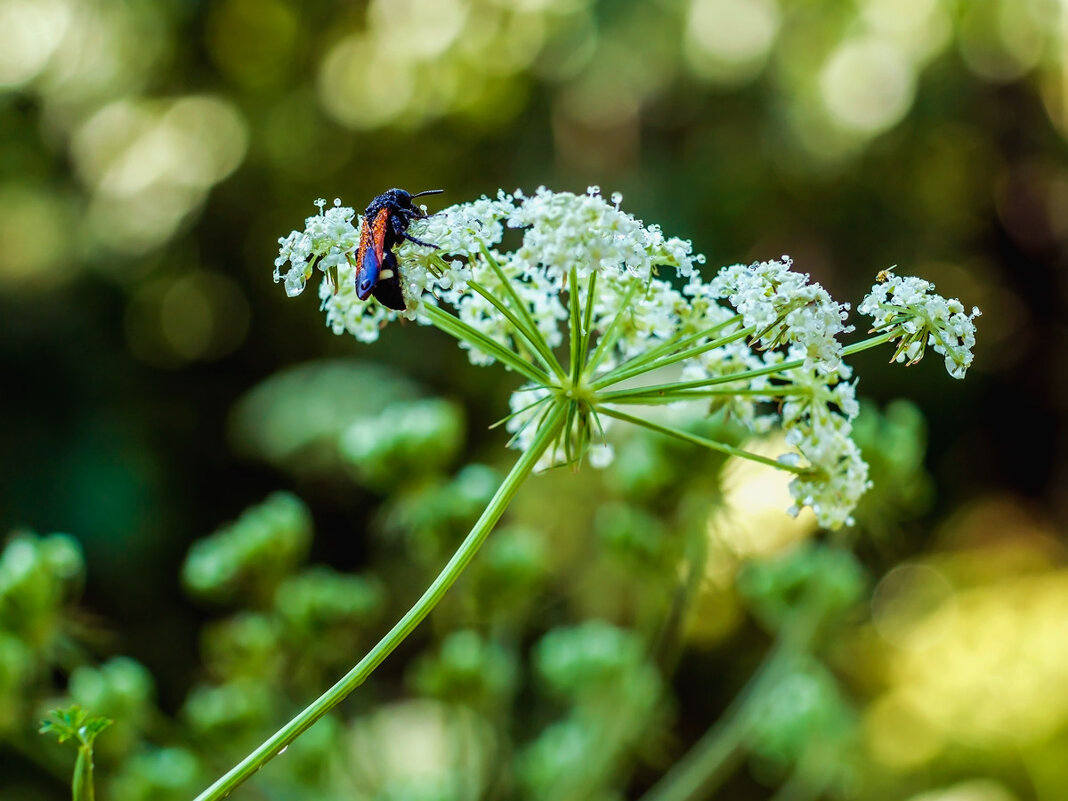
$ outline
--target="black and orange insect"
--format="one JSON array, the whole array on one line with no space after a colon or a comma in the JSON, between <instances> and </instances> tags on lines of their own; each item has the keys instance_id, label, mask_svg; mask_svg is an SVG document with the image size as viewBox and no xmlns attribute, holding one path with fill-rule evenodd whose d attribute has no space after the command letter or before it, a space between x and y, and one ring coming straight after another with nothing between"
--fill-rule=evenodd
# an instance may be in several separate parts
<instances>
[{"instance_id":1,"label":"black and orange insect","mask_svg":"<svg viewBox=\"0 0 1068 801\"><path fill-rule=\"evenodd\" d=\"M411 221L428 217L412 202L415 197L441 193L442 189L424 191L413 195L402 189L393 188L375 197L365 211L359 245L354 262L357 297L362 301L372 296L381 304L391 309L402 311L406 308L394 247L405 239L420 245L435 248L439 246L412 237L407 231Z\"/></svg>"}]
</instances>

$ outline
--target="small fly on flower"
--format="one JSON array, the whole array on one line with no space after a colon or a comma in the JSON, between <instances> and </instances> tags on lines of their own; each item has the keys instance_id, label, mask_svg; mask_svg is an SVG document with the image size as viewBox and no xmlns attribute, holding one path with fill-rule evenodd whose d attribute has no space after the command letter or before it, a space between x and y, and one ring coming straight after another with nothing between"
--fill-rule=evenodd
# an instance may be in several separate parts
<instances>
[{"instance_id":1,"label":"small fly on flower","mask_svg":"<svg viewBox=\"0 0 1068 801\"><path fill-rule=\"evenodd\" d=\"M372 296L384 306L397 311L404 311L406 307L397 261L393 248L405 239L420 245L437 249L437 245L419 240L406 232L413 220L424 219L428 216L412 203L413 199L421 196L442 193L442 189L423 191L413 195L402 189L393 188L375 197L365 210L359 244L354 263L350 254L346 256L357 272L355 277L357 297L362 301Z\"/></svg>"}]
</instances>

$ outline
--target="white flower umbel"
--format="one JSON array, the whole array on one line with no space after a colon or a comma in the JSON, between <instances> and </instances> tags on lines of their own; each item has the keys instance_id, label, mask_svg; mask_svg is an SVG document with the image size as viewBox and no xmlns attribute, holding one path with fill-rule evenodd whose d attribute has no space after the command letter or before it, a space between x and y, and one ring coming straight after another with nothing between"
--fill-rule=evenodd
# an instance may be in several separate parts
<instances>
[{"instance_id":1,"label":"white flower umbel","mask_svg":"<svg viewBox=\"0 0 1068 801\"><path fill-rule=\"evenodd\" d=\"M787 255L780 261L759 262L748 266L739 264L722 269L709 286L719 297L727 299L742 315L747 326L753 326L757 330L756 339L766 348L773 348L786 342L801 346L806 366L817 366L824 373L832 372L840 363L842 346L837 337L854 329L844 325L850 304L837 304L819 284L808 284L808 275L791 271L792 261Z\"/></svg>"},{"instance_id":2,"label":"white flower umbel","mask_svg":"<svg viewBox=\"0 0 1068 801\"><path fill-rule=\"evenodd\" d=\"M221 801L357 688L439 603L481 546L526 478L540 465L587 462L599 468L612 460L604 429L610 420L627 422L710 449L747 458L793 473L794 508L811 507L822 525L832 528L850 523L850 513L868 485L867 466L850 434L857 406L845 355L901 338L897 356L917 360L928 342L945 355L951 374L960 378L970 363L974 326L958 301L943 301L926 281L890 277L867 297L861 310L874 315L879 336L842 348L846 307L792 268L789 259L728 267L707 283L700 277L689 241L669 238L622 211L618 193L607 203L593 186L584 196L539 189L531 198L518 191L457 205L411 223L411 234L437 248L405 241L396 248L406 318L433 325L459 341L475 364L499 362L524 379L510 399L511 413L503 420L520 455L475 524L433 582L389 632L348 673L195 799ZM328 211L320 200L320 213L307 219L305 229L282 240L274 277L291 296L300 293L317 268L325 274L320 293L330 327L370 343L397 314L372 298L360 302L353 286L361 220L338 200ZM758 431L778 421L792 450L775 460L625 412L624 407L682 403L727 411ZM675 376L669 383L651 383L653 374ZM516 247L506 246L509 229L515 229Z\"/></svg>"},{"instance_id":3,"label":"white flower umbel","mask_svg":"<svg viewBox=\"0 0 1068 801\"><path fill-rule=\"evenodd\" d=\"M947 358L951 374L959 377L970 362L975 328L959 303L935 296L928 281L892 277L873 288L860 310L874 315L880 336L845 349L839 337L853 330L846 322L849 305L836 302L804 273L794 272L790 258L726 267L706 282L697 271L703 260L685 240L670 238L623 211L617 194L607 202L593 186L583 196L540 189L528 196L518 191L458 204L411 223L411 236L439 246L432 248L406 241L396 248L406 310L399 315L438 327L457 339L476 365L502 364L522 378L504 421L514 447L526 451L556 410L563 409L563 425L536 465L611 461L605 431L612 420L623 420L728 453L744 456L796 474L791 490L797 506L813 507L822 526L844 525L868 484L867 467L851 438L851 422L857 411L855 384L842 356L899 337L898 358L918 359L928 341ZM354 257L361 222L352 209L336 204L307 219L306 229L282 240L275 276L294 295L317 268L327 276L319 291L330 328L370 343L398 313L356 295ZM625 406L682 404L725 412L758 434L781 425L792 451L775 461L626 413ZM669 383L650 383L651 372L674 377Z\"/></svg>"},{"instance_id":4,"label":"white flower umbel","mask_svg":"<svg viewBox=\"0 0 1068 801\"><path fill-rule=\"evenodd\" d=\"M891 341L900 340L892 360L912 365L921 360L928 344L945 358L946 369L952 377L962 379L973 360L972 348L975 342L975 318L982 314L976 306L968 314L964 306L957 298L947 299L936 293L934 284L918 277L898 276L886 270L858 308L859 313L871 316L874 320L873 331L886 333Z\"/></svg>"}]
</instances>

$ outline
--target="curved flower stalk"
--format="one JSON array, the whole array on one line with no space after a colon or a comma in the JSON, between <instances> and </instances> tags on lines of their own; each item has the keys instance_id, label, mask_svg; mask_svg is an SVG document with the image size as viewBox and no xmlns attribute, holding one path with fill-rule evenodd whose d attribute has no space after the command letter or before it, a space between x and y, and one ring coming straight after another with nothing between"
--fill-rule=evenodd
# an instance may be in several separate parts
<instances>
[{"instance_id":1,"label":"curved flower stalk","mask_svg":"<svg viewBox=\"0 0 1068 801\"><path fill-rule=\"evenodd\" d=\"M898 339L897 360L919 361L928 342L945 358L950 375L961 378L971 362L975 327L959 301L943 299L927 281L884 273L859 310L875 317L874 338L845 349L840 337L854 329L846 323L849 308L793 268L790 258L725 267L707 281L698 271L704 260L685 240L670 237L621 210L618 192L608 201L593 186L584 196L539 189L529 197L518 191L451 206L411 225L412 236L439 245L438 250L405 241L397 250L407 308L401 313L356 297L351 253L359 239L360 218L339 200L308 219L305 230L282 239L274 277L297 295L317 269L327 276L318 288L329 327L365 342L375 341L384 325L400 316L437 327L458 339L474 364L500 363L526 380L512 395L505 423L513 448L527 449L551 407L566 406L565 428L539 461L539 468L588 460L594 467L610 463L613 454L604 434L617 419L695 441L691 435L625 412L623 406L696 403L726 410L757 434L780 424L792 449L773 461L727 445L701 440L703 446L765 462L794 474L792 514L810 506L823 526L833 528L851 522L850 513L868 486L867 467L849 434L858 409L850 368L842 359L848 353ZM515 248L503 247L509 228L523 233ZM652 375L672 378L668 383L653 383Z\"/></svg>"},{"instance_id":2,"label":"curved flower stalk","mask_svg":"<svg viewBox=\"0 0 1068 801\"><path fill-rule=\"evenodd\" d=\"M300 294L318 269L325 275L318 291L331 328L368 343L377 339L383 326L400 316L436 327L458 340L474 364L500 363L523 379L510 398L511 413L501 421L512 434L509 444L522 453L451 560L409 611L350 672L198 797L197 801L216 801L226 796L360 685L438 603L476 553L526 478L536 469L588 460L594 467L609 463L613 455L604 433L615 420L637 425L713 450L750 459L792 473L793 513L810 506L823 526L834 528L851 522L850 513L869 484L868 469L850 435L858 407L850 369L842 359L852 353L900 338L897 356L919 361L928 342L946 356L951 375L959 377L970 363L974 330L959 301L945 301L920 279L892 279L867 297L861 310L876 315L876 337L843 347L848 308L791 266L790 258L725 268L707 282L697 270L704 260L687 241L671 238L622 211L618 193L607 202L593 186L583 196L540 189L529 198L519 191L453 206L411 224L410 234L438 248L403 242L396 253L406 308L401 313L356 296L353 257L362 220L339 200L308 219L305 229L283 238L274 276L291 296ZM758 433L780 424L791 450L775 460L625 411L626 407L665 405L724 408ZM504 246L510 228L522 233L517 247Z\"/></svg>"}]
</instances>

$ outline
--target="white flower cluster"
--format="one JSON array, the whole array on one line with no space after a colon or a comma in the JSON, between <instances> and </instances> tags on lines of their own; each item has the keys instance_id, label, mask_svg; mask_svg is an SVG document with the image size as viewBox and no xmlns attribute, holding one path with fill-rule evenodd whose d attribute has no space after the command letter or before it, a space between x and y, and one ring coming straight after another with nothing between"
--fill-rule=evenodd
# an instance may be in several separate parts
<instances>
[{"instance_id":1,"label":"white flower cluster","mask_svg":"<svg viewBox=\"0 0 1068 801\"><path fill-rule=\"evenodd\" d=\"M557 402L571 403L567 429L543 458L554 461L562 447L572 458L586 450L592 464L606 465L613 455L602 437L615 401L608 390L651 370L672 365L678 393L661 401L703 400L761 433L779 421L793 450L779 461L799 475L790 486L797 506L811 506L823 526L836 527L851 521L850 514L869 484L867 467L850 435L857 407L850 368L843 363L839 336L852 330L846 323L848 305L836 303L824 289L793 269L789 258L727 267L706 282L696 270L704 258L694 254L688 241L670 238L621 210L618 194L607 202L593 186L584 196L539 189L529 197L518 191L453 206L411 223L410 233L436 249L405 241L396 248L408 320L448 326L476 364L489 364L510 354L509 369L522 368L529 382L511 396L508 424L514 446L524 449L533 441L543 415ZM285 281L288 294L298 294L317 266L329 276L319 288L328 322L336 333L347 331L366 343L376 339L382 326L398 314L373 300L359 301L354 288L354 255L359 239L355 212L336 201L334 207L308 219L306 229L282 240L274 279ZM958 302L940 299L925 280L891 278L868 295L860 310L876 316L877 328L898 331L903 357L918 359L928 338L958 378L970 362L974 327ZM552 364L565 342L591 348L568 367ZM630 403L659 402L632 397ZM514 247L503 244L516 235Z\"/></svg>"},{"instance_id":2,"label":"white flower cluster","mask_svg":"<svg viewBox=\"0 0 1068 801\"><path fill-rule=\"evenodd\" d=\"M292 297L300 294L317 267L329 278L320 285L319 292L329 325L336 335L347 332L366 344L377 340L381 328L399 315L372 299L359 301L355 288L355 256L358 249L362 219L353 208L342 206L340 199L335 199L333 207L325 208L326 202L318 199L319 214L307 218L305 228L279 240L280 250L275 263L274 281L284 283L287 294ZM502 219L512 207L508 196L502 193L500 200L481 200L444 209L413 226L418 238L438 244L437 250L406 241L398 247L403 291L409 307L402 315L410 319L420 319L419 311L425 301L436 303L439 296L448 301L458 299L465 290L471 271L464 260L477 256L482 246L493 247L503 235Z\"/></svg>"},{"instance_id":3,"label":"white flower cluster","mask_svg":"<svg viewBox=\"0 0 1068 801\"><path fill-rule=\"evenodd\" d=\"M325 273L346 263L346 254L357 247L360 231L352 224L356 214L353 208L341 206L341 199L335 199L333 207L326 211L326 200L320 199L314 204L320 208L320 213L307 218L305 231L293 231L287 238L279 239L280 253L275 261L274 282L283 281L288 296L293 297L300 294L311 277L316 266ZM284 275L280 269L288 263L290 267Z\"/></svg>"},{"instance_id":4,"label":"white flower cluster","mask_svg":"<svg viewBox=\"0 0 1068 801\"><path fill-rule=\"evenodd\" d=\"M516 257L530 269L540 269L562 280L573 267L583 280L592 272L615 274L622 272L647 280L657 266L674 267L683 278L693 275L695 262L702 263L704 259L692 257L690 242L678 239L665 239L658 226L644 226L641 221L619 210L622 196L615 193L612 206L600 196L598 187L592 186L584 196L552 192L542 187L529 199L518 190L513 196L515 207L508 220L509 227L526 229L522 246L516 251Z\"/></svg>"},{"instance_id":5,"label":"white flower cluster","mask_svg":"<svg viewBox=\"0 0 1068 801\"><path fill-rule=\"evenodd\" d=\"M513 255L490 252L507 279L512 290L529 311L539 333L553 349L563 342L561 323L568 317L567 309L560 301L560 284L544 271L529 271L525 265L516 266ZM456 310L460 319L496 341L522 352L523 344L512 325L489 300L477 292L457 291L448 298ZM471 261L470 277L496 297L503 297L507 291L497 273L493 270L483 254L476 254ZM467 349L472 363L482 365L493 364L494 358L466 342L461 342L461 346Z\"/></svg>"},{"instance_id":6,"label":"white flower cluster","mask_svg":"<svg viewBox=\"0 0 1068 801\"><path fill-rule=\"evenodd\" d=\"M787 342L801 347L806 367L816 367L824 374L833 372L840 365L842 345L837 338L840 334L851 332L854 327L843 325L848 316L849 304L837 304L818 283L809 284L807 274L791 271L792 260L784 255L781 261L765 261L746 266L741 264L723 268L711 283L711 289L719 297L726 298L742 315L746 326L755 328L755 336L765 348L772 348Z\"/></svg>"},{"instance_id":7,"label":"white flower cluster","mask_svg":"<svg viewBox=\"0 0 1068 801\"><path fill-rule=\"evenodd\" d=\"M855 384L848 381L852 373L848 365L840 362L837 371L827 374L815 367L802 366L784 374L790 388L798 393L786 395L781 412L787 443L796 447L814 470L812 476L800 476L792 481L789 489L797 504L789 511L795 515L803 505L812 508L821 526L833 528L852 524L851 512L865 491L869 488L868 469L855 442L851 439L852 422L860 411L855 394ZM800 347L794 345L787 357L792 360L803 357Z\"/></svg>"},{"instance_id":8,"label":"white flower cluster","mask_svg":"<svg viewBox=\"0 0 1068 801\"><path fill-rule=\"evenodd\" d=\"M945 358L945 366L950 376L962 379L973 360L972 349L975 343L975 326L973 320L982 313L974 306L969 315L958 298L947 299L936 293L934 284L918 277L898 276L887 270L880 275L881 279L858 307L860 313L871 316L874 321L873 330L893 333L891 341L901 338L894 360L914 364L921 359L928 343Z\"/></svg>"}]
</instances>

